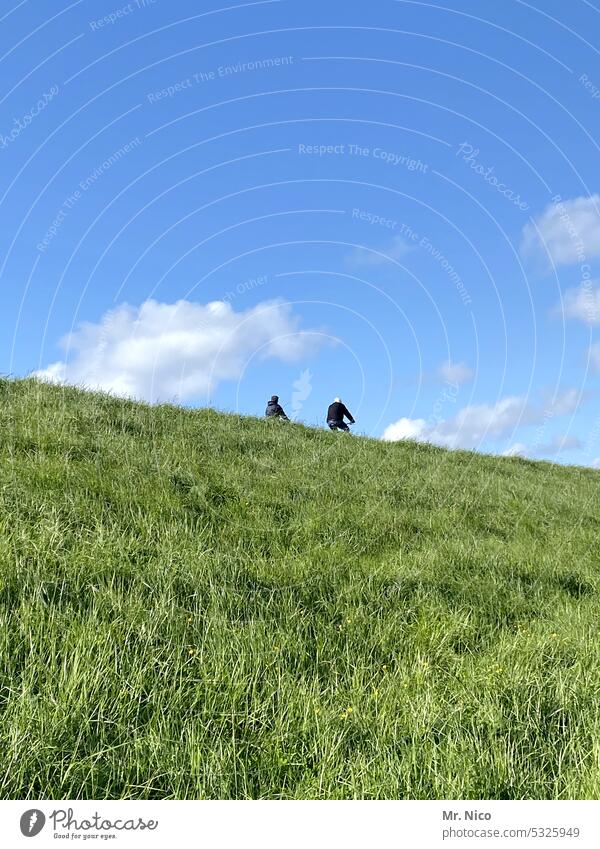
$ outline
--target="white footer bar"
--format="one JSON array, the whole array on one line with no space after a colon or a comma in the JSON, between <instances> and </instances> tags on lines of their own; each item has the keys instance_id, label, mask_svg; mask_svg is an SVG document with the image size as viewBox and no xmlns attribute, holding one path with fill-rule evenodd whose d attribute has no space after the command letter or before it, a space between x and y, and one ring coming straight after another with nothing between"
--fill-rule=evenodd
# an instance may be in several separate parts
<instances>
[{"instance_id":1,"label":"white footer bar","mask_svg":"<svg viewBox=\"0 0 600 849\"><path fill-rule=\"evenodd\" d=\"M224 849L306 849L333 849L423 847L549 847L553 849L600 847L600 802L590 801L262 801L0 801L0 847L34 847L75 845L129 847L202 847Z\"/></svg>"}]
</instances>

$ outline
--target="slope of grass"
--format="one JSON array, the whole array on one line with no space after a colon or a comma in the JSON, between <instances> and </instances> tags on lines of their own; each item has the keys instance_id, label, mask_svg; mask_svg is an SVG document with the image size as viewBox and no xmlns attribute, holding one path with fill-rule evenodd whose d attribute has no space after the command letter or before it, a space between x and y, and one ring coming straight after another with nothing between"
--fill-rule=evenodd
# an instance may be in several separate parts
<instances>
[{"instance_id":1,"label":"slope of grass","mask_svg":"<svg viewBox=\"0 0 600 849\"><path fill-rule=\"evenodd\" d=\"M269 421L164 406L152 407L28 381L0 381L0 714L1 790L2 798L597 798L600 794L599 473L513 459L501 459L407 443L389 444Z\"/></svg>"}]
</instances>

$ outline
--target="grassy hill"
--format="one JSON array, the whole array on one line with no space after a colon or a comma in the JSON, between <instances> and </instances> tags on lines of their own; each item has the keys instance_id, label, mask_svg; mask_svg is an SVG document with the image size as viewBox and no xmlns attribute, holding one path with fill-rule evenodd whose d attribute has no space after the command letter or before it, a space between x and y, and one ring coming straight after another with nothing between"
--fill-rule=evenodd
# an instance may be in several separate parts
<instances>
[{"instance_id":1,"label":"grassy hill","mask_svg":"<svg viewBox=\"0 0 600 849\"><path fill-rule=\"evenodd\" d=\"M0 797L93 798L579 798L600 796L600 472L448 451L411 443L388 444L293 425L169 406L152 407L29 381L0 381Z\"/></svg>"}]
</instances>

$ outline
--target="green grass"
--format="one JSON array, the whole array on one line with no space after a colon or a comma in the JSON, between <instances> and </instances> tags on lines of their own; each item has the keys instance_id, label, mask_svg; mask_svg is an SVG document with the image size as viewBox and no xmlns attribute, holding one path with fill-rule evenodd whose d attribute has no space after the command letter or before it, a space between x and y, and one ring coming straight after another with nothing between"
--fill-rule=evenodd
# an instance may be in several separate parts
<instances>
[{"instance_id":1,"label":"green grass","mask_svg":"<svg viewBox=\"0 0 600 849\"><path fill-rule=\"evenodd\" d=\"M0 381L0 785L1 798L598 798L600 794L600 474L592 470L443 450L413 443L389 444L291 425L165 405L153 407L29 381Z\"/></svg>"}]
</instances>

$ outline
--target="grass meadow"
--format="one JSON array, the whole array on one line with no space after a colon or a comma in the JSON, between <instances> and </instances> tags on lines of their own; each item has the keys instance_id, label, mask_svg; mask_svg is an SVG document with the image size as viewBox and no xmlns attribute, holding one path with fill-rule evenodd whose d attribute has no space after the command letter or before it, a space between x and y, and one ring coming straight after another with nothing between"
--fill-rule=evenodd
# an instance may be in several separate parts
<instances>
[{"instance_id":1,"label":"grass meadow","mask_svg":"<svg viewBox=\"0 0 600 849\"><path fill-rule=\"evenodd\" d=\"M165 405L153 407L33 381L0 381L0 789L1 798L268 799L600 798L600 471L438 449L408 442L394 444L268 421Z\"/></svg>"}]
</instances>

